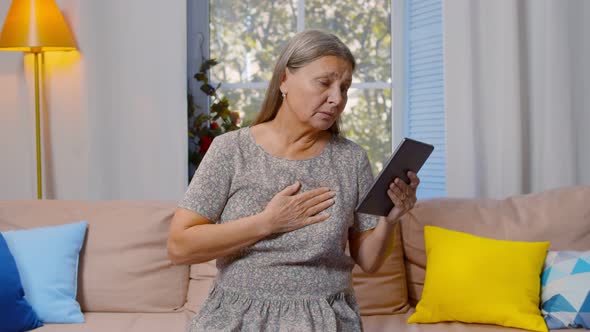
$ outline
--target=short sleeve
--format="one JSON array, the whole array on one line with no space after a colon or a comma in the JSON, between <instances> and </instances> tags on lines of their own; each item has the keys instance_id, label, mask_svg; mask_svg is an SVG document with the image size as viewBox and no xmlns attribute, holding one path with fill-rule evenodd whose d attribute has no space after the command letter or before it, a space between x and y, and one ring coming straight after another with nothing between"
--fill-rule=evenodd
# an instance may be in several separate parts
<instances>
[{"instance_id":1,"label":"short sleeve","mask_svg":"<svg viewBox=\"0 0 590 332\"><path fill-rule=\"evenodd\" d=\"M357 171L358 191L357 201L355 205L356 206L370 188L374 179L370 163L366 152L363 150ZM354 224L352 228L352 232L363 232L374 228L378 225L379 218L378 216L361 213L355 213L354 219Z\"/></svg>"},{"instance_id":2,"label":"short sleeve","mask_svg":"<svg viewBox=\"0 0 590 332\"><path fill-rule=\"evenodd\" d=\"M231 155L228 150L232 145L227 142L227 136L223 135L215 138L204 156L191 181L183 199L178 204L179 207L191 210L205 217L214 223L218 222L228 200L233 170Z\"/></svg>"}]
</instances>

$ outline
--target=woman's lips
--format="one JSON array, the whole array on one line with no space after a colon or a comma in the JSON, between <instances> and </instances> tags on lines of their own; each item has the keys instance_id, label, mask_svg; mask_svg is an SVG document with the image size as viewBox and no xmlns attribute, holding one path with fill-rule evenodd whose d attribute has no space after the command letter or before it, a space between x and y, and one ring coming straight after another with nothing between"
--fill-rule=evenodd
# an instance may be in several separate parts
<instances>
[{"instance_id":1,"label":"woman's lips","mask_svg":"<svg viewBox=\"0 0 590 332\"><path fill-rule=\"evenodd\" d=\"M318 113L326 117L332 118L334 117L336 113L322 112L321 111L319 112Z\"/></svg>"}]
</instances>

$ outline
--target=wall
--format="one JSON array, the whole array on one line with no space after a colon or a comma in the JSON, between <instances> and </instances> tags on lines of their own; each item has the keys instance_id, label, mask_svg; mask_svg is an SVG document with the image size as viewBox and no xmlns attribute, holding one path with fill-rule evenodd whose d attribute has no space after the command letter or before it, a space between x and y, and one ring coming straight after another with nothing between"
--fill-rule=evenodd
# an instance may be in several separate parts
<instances>
[{"instance_id":1,"label":"wall","mask_svg":"<svg viewBox=\"0 0 590 332\"><path fill-rule=\"evenodd\" d=\"M46 53L44 57L43 85L44 123L44 163L45 197L60 199L157 199L178 200L186 188L187 161L186 144L186 1L103 0L99 1L71 0L58 0L57 3L73 31L79 47L79 52ZM36 185L32 56L9 52L0 52L0 199L35 198ZM8 0L0 3L0 22L4 22L9 6Z\"/></svg>"}]
</instances>

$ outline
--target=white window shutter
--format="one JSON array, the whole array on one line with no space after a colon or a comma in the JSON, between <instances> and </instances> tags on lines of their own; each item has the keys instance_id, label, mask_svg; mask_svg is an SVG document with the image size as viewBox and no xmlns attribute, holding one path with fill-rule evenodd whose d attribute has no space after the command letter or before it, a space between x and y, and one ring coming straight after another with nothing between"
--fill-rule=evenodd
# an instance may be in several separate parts
<instances>
[{"instance_id":1,"label":"white window shutter","mask_svg":"<svg viewBox=\"0 0 590 332\"><path fill-rule=\"evenodd\" d=\"M444 102L443 63L442 0L407 0L405 8L405 111L405 132L407 137L433 144L435 148L429 159L419 172L421 182L418 193L419 198L441 197L447 196L446 183L446 151Z\"/></svg>"}]
</instances>

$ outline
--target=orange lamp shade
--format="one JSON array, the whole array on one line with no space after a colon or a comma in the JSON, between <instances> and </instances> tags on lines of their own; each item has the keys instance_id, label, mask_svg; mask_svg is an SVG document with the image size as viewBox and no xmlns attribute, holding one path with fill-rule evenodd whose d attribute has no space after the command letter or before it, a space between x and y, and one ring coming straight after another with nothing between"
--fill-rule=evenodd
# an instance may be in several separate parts
<instances>
[{"instance_id":1,"label":"orange lamp shade","mask_svg":"<svg viewBox=\"0 0 590 332\"><path fill-rule=\"evenodd\" d=\"M76 43L59 9L54 0L13 0L7 15L4 25L0 34L0 50L13 51L37 52L48 51L63 51L76 49Z\"/></svg>"}]
</instances>

